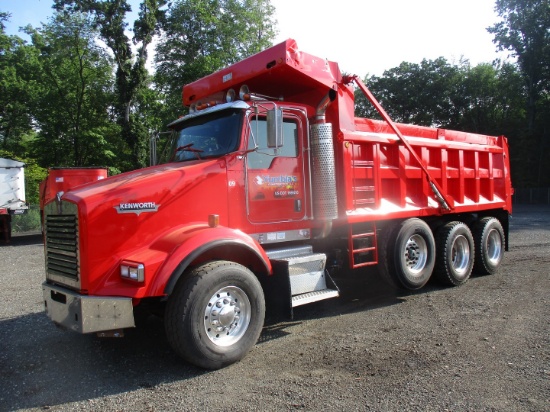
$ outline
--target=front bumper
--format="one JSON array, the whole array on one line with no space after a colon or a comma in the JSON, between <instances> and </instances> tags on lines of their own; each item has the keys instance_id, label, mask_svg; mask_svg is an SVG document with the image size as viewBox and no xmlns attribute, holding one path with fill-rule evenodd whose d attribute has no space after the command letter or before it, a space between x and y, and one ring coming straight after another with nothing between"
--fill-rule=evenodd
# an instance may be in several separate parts
<instances>
[{"instance_id":1,"label":"front bumper","mask_svg":"<svg viewBox=\"0 0 550 412\"><path fill-rule=\"evenodd\" d=\"M79 333L87 333L116 330L135 326L133 311L132 299L119 297L100 297L81 295L67 289L49 284L45 282L42 286L46 312L49 318L56 324Z\"/></svg>"}]
</instances>

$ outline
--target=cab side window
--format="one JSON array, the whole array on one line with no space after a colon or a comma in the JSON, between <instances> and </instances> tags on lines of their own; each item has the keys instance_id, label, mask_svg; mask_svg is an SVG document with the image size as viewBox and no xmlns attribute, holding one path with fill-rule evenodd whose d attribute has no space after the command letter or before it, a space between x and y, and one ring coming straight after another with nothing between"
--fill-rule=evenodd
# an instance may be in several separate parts
<instances>
[{"instance_id":1,"label":"cab side window","mask_svg":"<svg viewBox=\"0 0 550 412\"><path fill-rule=\"evenodd\" d=\"M267 143L267 123L265 119L254 119L250 122L251 128L251 133L249 136L248 150L253 150L256 142L258 147L255 151L248 153L248 165L249 169L268 169L276 157L298 157L298 127L296 122L291 119L285 119L283 123L283 139L284 143L282 147L276 148L268 148Z\"/></svg>"}]
</instances>

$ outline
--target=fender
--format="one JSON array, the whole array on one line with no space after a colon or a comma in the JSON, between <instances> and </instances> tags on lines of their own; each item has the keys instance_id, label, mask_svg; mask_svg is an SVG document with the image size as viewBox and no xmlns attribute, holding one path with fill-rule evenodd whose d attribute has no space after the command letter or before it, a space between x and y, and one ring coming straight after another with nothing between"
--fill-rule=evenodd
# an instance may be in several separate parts
<instances>
[{"instance_id":1,"label":"fender","mask_svg":"<svg viewBox=\"0 0 550 412\"><path fill-rule=\"evenodd\" d=\"M254 261L248 263L261 266L260 270L266 274L272 274L271 264L267 255L258 242L240 230L221 226L213 228L204 223L200 223L180 228L171 232L151 245L151 249L162 250L168 252L165 261L156 272L155 278L149 286L148 296L163 296L171 294L177 282L184 272L196 259L212 250L221 246L240 249L254 256Z\"/></svg>"}]
</instances>

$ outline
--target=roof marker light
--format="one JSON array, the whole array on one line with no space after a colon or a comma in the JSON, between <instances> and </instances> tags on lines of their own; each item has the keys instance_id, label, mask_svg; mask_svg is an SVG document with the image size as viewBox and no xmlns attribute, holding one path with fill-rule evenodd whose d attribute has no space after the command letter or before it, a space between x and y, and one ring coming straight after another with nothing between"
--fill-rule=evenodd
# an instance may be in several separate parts
<instances>
[{"instance_id":1,"label":"roof marker light","mask_svg":"<svg viewBox=\"0 0 550 412\"><path fill-rule=\"evenodd\" d=\"M234 89L230 89L226 92L225 99L227 103L229 103L234 101L236 96L236 93Z\"/></svg>"}]
</instances>

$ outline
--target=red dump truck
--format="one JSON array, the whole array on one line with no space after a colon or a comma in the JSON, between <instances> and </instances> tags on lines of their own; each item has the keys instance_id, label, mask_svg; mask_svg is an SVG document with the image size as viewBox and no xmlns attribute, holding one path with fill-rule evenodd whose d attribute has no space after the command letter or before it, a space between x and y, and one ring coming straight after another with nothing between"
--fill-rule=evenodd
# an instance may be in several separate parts
<instances>
[{"instance_id":1,"label":"red dump truck","mask_svg":"<svg viewBox=\"0 0 550 412\"><path fill-rule=\"evenodd\" d=\"M204 368L216 369L242 359L255 344L262 330L266 307L291 313L294 307L340 295L334 281L340 272L359 275L373 264L404 289L420 289L432 276L448 285L462 285L473 273L490 274L496 271L508 246L508 224L512 195L507 138L394 123L358 77L342 75L337 64L300 51L295 41L291 39L183 87L183 101L190 113L168 125L173 130L170 157L163 164L111 177L66 193L45 205L45 230L46 278L43 289L47 314L57 324L80 333L121 336L123 329L136 326L134 313L144 306L163 314L168 343L187 361ZM354 90L361 90L381 114L382 121L354 117Z\"/></svg>"}]
</instances>

